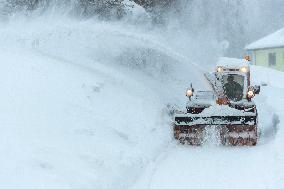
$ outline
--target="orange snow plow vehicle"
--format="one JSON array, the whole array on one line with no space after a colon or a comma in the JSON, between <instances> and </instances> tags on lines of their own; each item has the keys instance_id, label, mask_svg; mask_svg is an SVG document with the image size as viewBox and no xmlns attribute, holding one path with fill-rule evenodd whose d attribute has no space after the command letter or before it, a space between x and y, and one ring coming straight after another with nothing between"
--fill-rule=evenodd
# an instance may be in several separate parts
<instances>
[{"instance_id":1,"label":"orange snow plow vehicle","mask_svg":"<svg viewBox=\"0 0 284 189\"><path fill-rule=\"evenodd\" d=\"M218 64L215 71L204 75L213 90L209 91L195 91L192 85L187 89L186 94L188 101L186 107L186 112L175 111L174 116L173 129L175 139L179 140L182 144L201 145L206 142L206 136L214 127L215 135L219 142L224 145L243 146L253 146L257 144L258 136L258 117L256 106L252 99L257 94L260 92L260 86L251 86L250 73L250 67L243 60L244 64Z\"/></svg>"}]
</instances>

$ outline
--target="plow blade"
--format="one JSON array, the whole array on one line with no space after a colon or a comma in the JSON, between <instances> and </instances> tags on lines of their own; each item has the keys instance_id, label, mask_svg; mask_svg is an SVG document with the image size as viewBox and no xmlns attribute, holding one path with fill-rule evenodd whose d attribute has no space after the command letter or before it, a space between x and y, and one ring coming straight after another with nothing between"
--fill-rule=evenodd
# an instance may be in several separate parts
<instances>
[{"instance_id":1,"label":"plow blade","mask_svg":"<svg viewBox=\"0 0 284 189\"><path fill-rule=\"evenodd\" d=\"M224 145L243 146L245 145L250 146L256 145L258 136L257 135L257 115L237 116L216 116L208 117L200 116L192 115L194 116L185 115L175 116L174 129L174 137L178 140L183 144L196 145L200 145L204 144L206 136L209 130L213 130L207 128L214 128L214 133L218 139L220 143Z\"/></svg>"}]
</instances>

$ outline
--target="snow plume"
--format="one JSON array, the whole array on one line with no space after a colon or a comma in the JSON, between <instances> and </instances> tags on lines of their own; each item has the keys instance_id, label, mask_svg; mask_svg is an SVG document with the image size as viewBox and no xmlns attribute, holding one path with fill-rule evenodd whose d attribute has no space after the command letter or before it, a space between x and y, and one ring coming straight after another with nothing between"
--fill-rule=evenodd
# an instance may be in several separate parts
<instances>
[{"instance_id":1,"label":"snow plume","mask_svg":"<svg viewBox=\"0 0 284 189\"><path fill-rule=\"evenodd\" d=\"M23 19L23 15L30 20L43 17L55 21L65 19L93 20L95 22L99 20L117 22L135 27L144 28L144 33L149 33L149 31L163 37L167 45L183 56L191 57L191 62L197 62L198 64L213 65L219 56L223 54L227 45L226 40L218 40L215 35L208 30L201 29L197 32L190 30L186 19L185 18L187 13L180 10L186 10L186 6L182 4L182 1L163 1L163 4L159 1L154 1L151 3L140 1L122 0L124 1L102 0L97 1L89 0L66 0L62 1L52 0L40 0L36 1L32 0L7 0L1 7L2 20L16 20ZM139 5L135 3L137 1Z\"/></svg>"},{"instance_id":2,"label":"snow plume","mask_svg":"<svg viewBox=\"0 0 284 189\"><path fill-rule=\"evenodd\" d=\"M283 17L283 1L279 0L271 1L245 0L237 0L233 1L223 0L177 0L175 1L169 0L164 1L156 0L64 0L60 1L56 0L2 0L0 4L2 19L7 15L14 16L18 14L33 15L39 16L44 14L49 16L60 15L67 15L75 18L88 19L94 17L105 20L126 20L145 25L145 22L151 22L156 25L163 26L167 28L173 28L171 35L175 36L175 32L180 37L180 31L183 31L182 36L186 35L188 40L186 45L189 50L185 53L206 57L213 57L208 52L219 55L227 55L239 58L244 55L244 46L253 41L282 27L283 25L281 18ZM196 36L200 36L197 40L198 44L189 41L196 39ZM178 42L176 46L185 46ZM207 38L199 43L203 37ZM219 51L215 51L216 44ZM183 39L174 39L181 41Z\"/></svg>"},{"instance_id":3,"label":"snow plume","mask_svg":"<svg viewBox=\"0 0 284 189\"><path fill-rule=\"evenodd\" d=\"M99 21L81 21L67 20L54 22L53 20L45 19L40 19L31 21L14 22L3 28L1 34L3 37L1 40L2 45L11 46L11 44L17 48L26 48L45 55L54 57L69 62L76 62L82 66L89 66L98 65L98 61L102 66L113 67L128 74L132 74L134 78L142 81L158 93L163 94L162 98L171 99L175 96L183 101L184 91L191 81L195 81L195 85L202 87L202 82L200 83L197 78L202 78L203 68L200 64L193 61L186 55L186 51L179 51L183 48L175 48L171 45L177 42L168 40L169 34L159 35L161 30L146 31L144 27L139 27L119 22L112 22L108 23ZM195 69L196 71L189 74L187 69ZM145 80L145 76L150 79ZM161 81L165 84L160 85Z\"/></svg>"}]
</instances>

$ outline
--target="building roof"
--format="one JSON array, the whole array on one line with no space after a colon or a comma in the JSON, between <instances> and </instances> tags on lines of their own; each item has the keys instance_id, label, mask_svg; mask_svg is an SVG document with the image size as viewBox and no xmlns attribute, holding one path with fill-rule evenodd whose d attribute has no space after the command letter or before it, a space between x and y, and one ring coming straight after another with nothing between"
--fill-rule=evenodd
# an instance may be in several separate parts
<instances>
[{"instance_id":1,"label":"building roof","mask_svg":"<svg viewBox=\"0 0 284 189\"><path fill-rule=\"evenodd\" d=\"M281 29L265 37L260 39L255 42L252 43L245 47L245 49L249 50L266 49L271 48L275 48L284 47L284 28Z\"/></svg>"}]
</instances>

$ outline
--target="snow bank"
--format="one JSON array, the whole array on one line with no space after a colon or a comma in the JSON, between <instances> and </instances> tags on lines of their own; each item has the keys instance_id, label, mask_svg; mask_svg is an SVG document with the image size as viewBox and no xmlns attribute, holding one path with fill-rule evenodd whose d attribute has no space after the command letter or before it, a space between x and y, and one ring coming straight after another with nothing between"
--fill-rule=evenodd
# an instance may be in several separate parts
<instances>
[{"instance_id":1,"label":"snow bank","mask_svg":"<svg viewBox=\"0 0 284 189\"><path fill-rule=\"evenodd\" d=\"M0 96L1 108L0 120L1 140L0 150L2 155L1 159L0 184L1 188L120 188L125 188L133 182L140 173L143 168L170 139L168 128L164 126L164 122L161 111L162 107L157 95L142 85L122 75L109 75L108 71L103 69L88 69L51 58L43 56L24 50L20 52L1 48L0 58L3 63L1 69L1 82L2 92Z\"/></svg>"},{"instance_id":2,"label":"snow bank","mask_svg":"<svg viewBox=\"0 0 284 189\"><path fill-rule=\"evenodd\" d=\"M167 46L166 40L153 33L146 33L141 29L118 23L92 22L94 21L79 22L67 19L56 22L40 18L33 20L19 19L7 24L0 28L0 58L3 63L0 72L2 92L0 96L1 110L0 118L1 140L0 148L2 152L1 163L3 168L0 175L0 180L5 181L0 183L1 188L102 188L111 189L127 188L135 182L148 164L154 160L172 140L169 118L165 114L165 104L172 102L185 104L184 90L190 81L202 82L202 76L186 57L182 56Z\"/></svg>"},{"instance_id":3,"label":"snow bank","mask_svg":"<svg viewBox=\"0 0 284 189\"><path fill-rule=\"evenodd\" d=\"M272 87L283 88L284 88L282 81L284 80L284 73L276 70L258 66L251 66L252 82L259 85L268 85Z\"/></svg>"}]
</instances>

